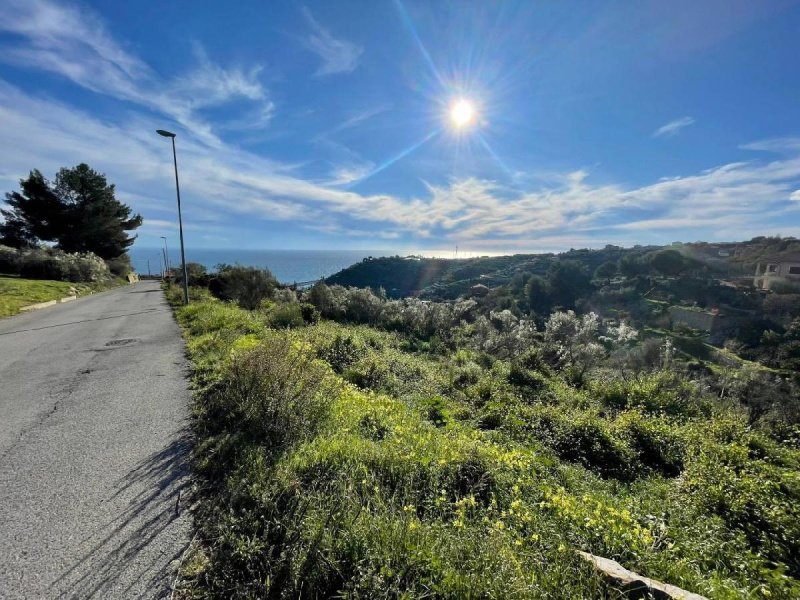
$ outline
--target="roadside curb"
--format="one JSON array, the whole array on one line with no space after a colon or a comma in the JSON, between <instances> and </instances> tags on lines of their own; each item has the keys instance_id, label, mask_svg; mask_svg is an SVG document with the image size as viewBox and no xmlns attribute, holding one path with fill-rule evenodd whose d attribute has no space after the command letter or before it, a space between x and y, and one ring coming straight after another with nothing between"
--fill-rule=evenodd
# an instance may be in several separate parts
<instances>
[{"instance_id":1,"label":"roadside curb","mask_svg":"<svg viewBox=\"0 0 800 600\"><path fill-rule=\"evenodd\" d=\"M33 311L68 302L76 300L79 297L75 295L71 295L60 299L43 302L25 306L19 308L19 312L21 313Z\"/></svg>"}]
</instances>

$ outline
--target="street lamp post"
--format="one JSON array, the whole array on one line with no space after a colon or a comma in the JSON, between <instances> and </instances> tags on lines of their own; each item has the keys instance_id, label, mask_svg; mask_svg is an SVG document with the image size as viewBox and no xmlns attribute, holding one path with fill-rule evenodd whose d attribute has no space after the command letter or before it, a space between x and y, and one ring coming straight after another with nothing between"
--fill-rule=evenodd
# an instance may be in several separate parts
<instances>
[{"instance_id":1,"label":"street lamp post","mask_svg":"<svg viewBox=\"0 0 800 600\"><path fill-rule=\"evenodd\" d=\"M158 129L157 133L162 136L171 138L172 144L175 174L179 224L179 229L181 248L181 255L183 275L183 282L184 300L185 304L189 305L188 282L188 278L184 247L184 241L182 223L181 205L179 184L177 163L175 141L176 134L168 131Z\"/></svg>"},{"instance_id":2,"label":"street lamp post","mask_svg":"<svg viewBox=\"0 0 800 600\"><path fill-rule=\"evenodd\" d=\"M170 268L165 249L163 247L161 248L162 260L165 266L164 269L164 277L167 278L169 277Z\"/></svg>"},{"instance_id":3,"label":"street lamp post","mask_svg":"<svg viewBox=\"0 0 800 600\"><path fill-rule=\"evenodd\" d=\"M164 240L164 249L167 266L167 270L171 270L171 264L169 258L168 246L167 239L164 235L160 238Z\"/></svg>"}]
</instances>

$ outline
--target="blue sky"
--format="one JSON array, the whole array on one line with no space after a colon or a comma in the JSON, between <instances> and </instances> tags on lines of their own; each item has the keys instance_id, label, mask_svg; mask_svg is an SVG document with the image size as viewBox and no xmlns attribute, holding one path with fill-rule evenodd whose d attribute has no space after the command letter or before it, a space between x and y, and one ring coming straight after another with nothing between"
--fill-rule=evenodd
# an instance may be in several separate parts
<instances>
[{"instance_id":1,"label":"blue sky","mask_svg":"<svg viewBox=\"0 0 800 600\"><path fill-rule=\"evenodd\" d=\"M0 0L0 187L10 192L32 167L52 177L59 167L87 162L117 184L118 196L146 218L136 245L157 246L161 235L177 236L170 146L154 129L176 131L188 247L386 249L404 251L514 252L703 240L737 240L759 235L800 235L800 3L771 1L497 2L378 0L367 2L74 2L50 0ZM471 101L477 113L473 125L455 129L448 110L459 97Z\"/></svg>"}]
</instances>

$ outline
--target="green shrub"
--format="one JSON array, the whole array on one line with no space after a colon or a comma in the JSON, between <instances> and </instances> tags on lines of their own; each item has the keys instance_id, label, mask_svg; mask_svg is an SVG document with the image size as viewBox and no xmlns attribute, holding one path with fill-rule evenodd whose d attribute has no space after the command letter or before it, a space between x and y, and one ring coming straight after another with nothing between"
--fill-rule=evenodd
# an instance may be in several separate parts
<instances>
[{"instance_id":1,"label":"green shrub","mask_svg":"<svg viewBox=\"0 0 800 600\"><path fill-rule=\"evenodd\" d=\"M319 357L326 361L332 367L334 371L341 374L351 365L365 357L367 353L366 345L360 340L357 341L353 336L347 335L337 334L333 339L330 344L318 347L317 353Z\"/></svg>"},{"instance_id":2,"label":"green shrub","mask_svg":"<svg viewBox=\"0 0 800 600\"><path fill-rule=\"evenodd\" d=\"M127 253L106 261L109 270L114 277L125 278L133 269L130 257ZM193 285L207 285L204 283L194 283Z\"/></svg>"},{"instance_id":3,"label":"green shrub","mask_svg":"<svg viewBox=\"0 0 800 600\"><path fill-rule=\"evenodd\" d=\"M480 379L483 373L483 369L478 365L473 362L470 362L465 364L458 366L455 371L452 378L452 384L455 389L462 390L477 383Z\"/></svg>"},{"instance_id":4,"label":"green shrub","mask_svg":"<svg viewBox=\"0 0 800 600\"><path fill-rule=\"evenodd\" d=\"M546 378L539 373L531 370L525 367L520 363L514 362L511 366L508 378L509 383L514 385L532 390L539 390L546 386L547 382Z\"/></svg>"},{"instance_id":5,"label":"green shrub","mask_svg":"<svg viewBox=\"0 0 800 600\"><path fill-rule=\"evenodd\" d=\"M449 422L450 418L446 400L440 396L433 396L422 401L422 406L424 410L426 418L436 427L443 427Z\"/></svg>"},{"instance_id":6,"label":"green shrub","mask_svg":"<svg viewBox=\"0 0 800 600\"><path fill-rule=\"evenodd\" d=\"M270 322L273 327L278 328L293 328L302 327L305 323L300 305L296 303L281 304L270 313Z\"/></svg>"},{"instance_id":7,"label":"green shrub","mask_svg":"<svg viewBox=\"0 0 800 600\"><path fill-rule=\"evenodd\" d=\"M200 263L192 262L188 262L186 265L186 270L188 278L188 286L208 287L210 280L210 276L206 267ZM176 283L182 284L183 278L183 270L182 265L180 265L176 270Z\"/></svg>"},{"instance_id":8,"label":"green shrub","mask_svg":"<svg viewBox=\"0 0 800 600\"><path fill-rule=\"evenodd\" d=\"M258 307L262 300L270 298L277 287L277 281L269 270L252 267L246 267L238 265L222 265L217 266L217 273L212 276L209 282L209 289L218 299L236 301L240 307L252 310Z\"/></svg>"},{"instance_id":9,"label":"green shrub","mask_svg":"<svg viewBox=\"0 0 800 600\"><path fill-rule=\"evenodd\" d=\"M8 246L0 245L0 274L15 275L19 274L20 264L20 252L17 250Z\"/></svg>"},{"instance_id":10,"label":"green shrub","mask_svg":"<svg viewBox=\"0 0 800 600\"><path fill-rule=\"evenodd\" d=\"M606 406L619 410L638 408L648 412L660 413L677 416L696 416L709 413L710 403L702 394L698 386L672 372L666 371L641 374L636 379L608 379L591 381L588 389Z\"/></svg>"},{"instance_id":11,"label":"green shrub","mask_svg":"<svg viewBox=\"0 0 800 600\"><path fill-rule=\"evenodd\" d=\"M679 475L683 468L686 451L686 444L674 427L664 420L645 416L637 411L628 411L619 417L615 423L615 427L620 437L626 441L636 454L639 462L649 471L661 474L667 477L674 477Z\"/></svg>"},{"instance_id":12,"label":"green shrub","mask_svg":"<svg viewBox=\"0 0 800 600\"><path fill-rule=\"evenodd\" d=\"M743 532L753 552L764 555L780 569L781 563L792 577L800 578L800 486L795 473L763 462L750 460L747 447L737 444L723 446L709 444L706 451L687 466L681 490L693 509L701 513L712 513L722 518L729 527Z\"/></svg>"},{"instance_id":13,"label":"green shrub","mask_svg":"<svg viewBox=\"0 0 800 600\"><path fill-rule=\"evenodd\" d=\"M290 445L300 443L316 434L328 419L330 404L337 391L323 368L293 348L288 338L272 335L263 344L234 356L208 400L217 419L230 424L231 429L247 432L265 446L274 450L282 450Z\"/></svg>"},{"instance_id":14,"label":"green shrub","mask_svg":"<svg viewBox=\"0 0 800 600\"><path fill-rule=\"evenodd\" d=\"M301 313L303 321L307 324L314 324L318 322L320 318L320 313L314 305L309 303L302 303L300 306Z\"/></svg>"},{"instance_id":15,"label":"green shrub","mask_svg":"<svg viewBox=\"0 0 800 600\"><path fill-rule=\"evenodd\" d=\"M344 379L363 389L380 390L387 388L392 380L392 374L388 365L381 360L375 357L368 357L352 364L346 368L343 374Z\"/></svg>"},{"instance_id":16,"label":"green shrub","mask_svg":"<svg viewBox=\"0 0 800 600\"><path fill-rule=\"evenodd\" d=\"M380 441L384 439L391 429L382 421L380 417L374 414L368 414L363 416L359 423L359 430L362 435L367 438L376 441Z\"/></svg>"},{"instance_id":17,"label":"green shrub","mask_svg":"<svg viewBox=\"0 0 800 600\"><path fill-rule=\"evenodd\" d=\"M620 439L616 437L606 421L593 414L583 413L565 414L562 410L552 407L538 407L530 414L531 420L527 427L532 435L547 446L553 449L558 456L569 461L579 463L603 476L623 480L631 480L635 475L636 469L635 465L636 457L632 449Z\"/></svg>"}]
</instances>

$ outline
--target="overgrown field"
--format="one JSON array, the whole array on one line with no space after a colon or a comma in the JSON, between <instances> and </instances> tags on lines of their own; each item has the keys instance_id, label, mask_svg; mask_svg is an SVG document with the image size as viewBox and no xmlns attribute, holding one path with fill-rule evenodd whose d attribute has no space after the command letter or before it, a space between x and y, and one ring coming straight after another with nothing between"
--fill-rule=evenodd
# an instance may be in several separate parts
<instances>
[{"instance_id":1,"label":"overgrown field","mask_svg":"<svg viewBox=\"0 0 800 600\"><path fill-rule=\"evenodd\" d=\"M79 294L86 293L117 285L117 282L104 284L77 284L63 281L33 280L11 277L0 277L0 317L4 317L17 314L21 307L36 303L59 299L69 295L72 288L76 289Z\"/></svg>"},{"instance_id":2,"label":"overgrown field","mask_svg":"<svg viewBox=\"0 0 800 600\"><path fill-rule=\"evenodd\" d=\"M510 357L461 345L448 349L414 335L317 319L300 305L267 303L250 312L195 290L192 306L175 308L196 367L194 419L198 437L194 463L200 491L196 517L202 546L183 566L184 597L255 598L395 597L492 598L615 598L614 591L575 555L578 549L617 560L629 569L713 598L800 598L800 453L796 426L757 426L745 406L668 366L626 375L599 368L580 375L558 369L537 344Z\"/></svg>"}]
</instances>

